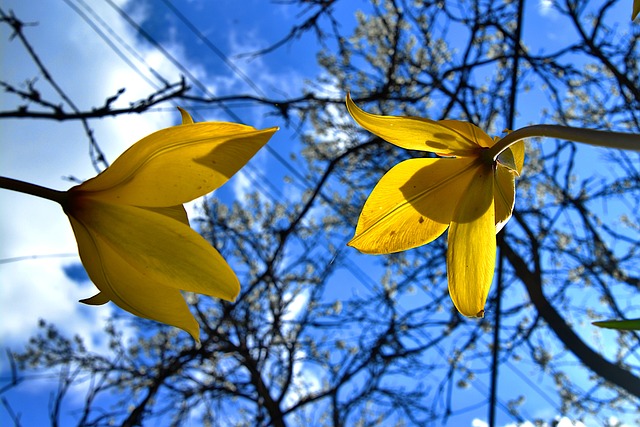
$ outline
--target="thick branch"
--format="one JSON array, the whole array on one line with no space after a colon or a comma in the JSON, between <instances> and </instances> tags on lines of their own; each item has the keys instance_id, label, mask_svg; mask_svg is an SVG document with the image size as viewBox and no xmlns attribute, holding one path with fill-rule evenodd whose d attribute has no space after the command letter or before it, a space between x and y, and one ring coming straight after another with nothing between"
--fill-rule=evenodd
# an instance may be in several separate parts
<instances>
[{"instance_id":1,"label":"thick branch","mask_svg":"<svg viewBox=\"0 0 640 427\"><path fill-rule=\"evenodd\" d=\"M623 389L632 395L640 398L640 379L627 370L610 362L594 351L587 345L582 340L571 328L546 298L543 292L541 277L530 270L526 263L519 254L514 251L508 243L501 241L500 247L514 269L517 276L525 285L531 300L539 313L557 337L583 364L605 380Z\"/></svg>"}]
</instances>

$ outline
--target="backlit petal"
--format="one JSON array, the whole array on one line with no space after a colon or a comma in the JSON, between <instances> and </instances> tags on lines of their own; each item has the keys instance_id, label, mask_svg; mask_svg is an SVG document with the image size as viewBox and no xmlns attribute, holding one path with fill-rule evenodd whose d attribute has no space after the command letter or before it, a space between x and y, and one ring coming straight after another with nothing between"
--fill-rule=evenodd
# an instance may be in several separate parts
<instances>
[{"instance_id":1,"label":"backlit petal","mask_svg":"<svg viewBox=\"0 0 640 427\"><path fill-rule=\"evenodd\" d=\"M524 141L519 141L513 145L508 148L499 155L498 159L498 163L508 168L515 174L518 176L520 175L523 167L525 154L524 151Z\"/></svg>"},{"instance_id":2,"label":"backlit petal","mask_svg":"<svg viewBox=\"0 0 640 427\"><path fill-rule=\"evenodd\" d=\"M494 142L492 138L477 126L471 123L462 121L452 120L441 120L436 122L451 129L457 132L465 138L473 142L481 147L487 148L493 146Z\"/></svg>"},{"instance_id":3,"label":"backlit petal","mask_svg":"<svg viewBox=\"0 0 640 427\"><path fill-rule=\"evenodd\" d=\"M516 168L516 170L518 177L521 173L524 165L525 155L525 146L524 141L518 141L518 142L509 147L514 157Z\"/></svg>"},{"instance_id":4,"label":"backlit petal","mask_svg":"<svg viewBox=\"0 0 640 427\"><path fill-rule=\"evenodd\" d=\"M99 292L99 293L95 295L92 297L80 300L80 302L89 305L101 305L105 304L111 300L110 295L109 293L105 292Z\"/></svg>"},{"instance_id":5,"label":"backlit petal","mask_svg":"<svg viewBox=\"0 0 640 427\"><path fill-rule=\"evenodd\" d=\"M176 205L178 206L164 207L148 207L145 209L155 212L159 213L168 217L174 219L183 223L190 226L187 214L183 205Z\"/></svg>"},{"instance_id":6,"label":"backlit petal","mask_svg":"<svg viewBox=\"0 0 640 427\"><path fill-rule=\"evenodd\" d=\"M348 244L363 252L379 254L396 252L419 246L431 242L445 231L452 219L454 210L473 176L473 158L445 159L412 159L399 163L384 175L378 183L365 203L356 228L355 236Z\"/></svg>"},{"instance_id":7,"label":"backlit petal","mask_svg":"<svg viewBox=\"0 0 640 427\"><path fill-rule=\"evenodd\" d=\"M474 178L469 186L464 192L465 196L455 210L448 237L447 268L450 295L458 311L467 317L483 317L486 300L494 274L496 247L493 186L494 182L493 172L490 165L479 165L476 170Z\"/></svg>"},{"instance_id":8,"label":"backlit petal","mask_svg":"<svg viewBox=\"0 0 640 427\"><path fill-rule=\"evenodd\" d=\"M495 212L496 234L500 231L511 217L515 201L515 184L514 173L508 168L498 164L495 174L495 184L494 188L495 196Z\"/></svg>"},{"instance_id":9,"label":"backlit petal","mask_svg":"<svg viewBox=\"0 0 640 427\"><path fill-rule=\"evenodd\" d=\"M192 124L194 123L193 119L189 113L185 110L180 107L178 107L179 112L181 113L182 122L183 126L185 124Z\"/></svg>"},{"instance_id":10,"label":"backlit petal","mask_svg":"<svg viewBox=\"0 0 640 427\"><path fill-rule=\"evenodd\" d=\"M478 147L476 143L449 127L432 120L417 117L387 116L371 114L361 110L347 94L346 104L349 112L355 121L370 132L391 143L405 149L428 151L444 155L467 156L472 155L476 152Z\"/></svg>"},{"instance_id":11,"label":"backlit petal","mask_svg":"<svg viewBox=\"0 0 640 427\"><path fill-rule=\"evenodd\" d=\"M176 289L166 287L154 282L135 268L98 235L72 217L69 217L76 237L81 259L91 280L102 291L94 297L81 301L90 304L99 304L110 300L123 309L137 316L151 319L183 329L199 343L199 326L190 311L181 293Z\"/></svg>"},{"instance_id":12,"label":"backlit petal","mask_svg":"<svg viewBox=\"0 0 640 427\"><path fill-rule=\"evenodd\" d=\"M163 286L209 295L231 301L235 299L240 290L237 278L222 256L199 234L186 225L171 218L146 209L123 205L115 205L88 199L72 201L66 214L75 218L107 244L121 257L150 281Z\"/></svg>"},{"instance_id":13,"label":"backlit petal","mask_svg":"<svg viewBox=\"0 0 640 427\"><path fill-rule=\"evenodd\" d=\"M202 122L171 127L154 133L140 140L126 151L109 167L99 175L70 190L70 192L92 192L103 201L149 207L173 206L187 202L210 192L219 187L241 168L269 139L278 128L257 130L251 127L233 123L211 122Z\"/></svg>"},{"instance_id":14,"label":"backlit petal","mask_svg":"<svg viewBox=\"0 0 640 427\"><path fill-rule=\"evenodd\" d=\"M640 330L640 318L638 319L616 320L611 320L592 322L592 324L596 326L610 329L625 330Z\"/></svg>"}]
</instances>

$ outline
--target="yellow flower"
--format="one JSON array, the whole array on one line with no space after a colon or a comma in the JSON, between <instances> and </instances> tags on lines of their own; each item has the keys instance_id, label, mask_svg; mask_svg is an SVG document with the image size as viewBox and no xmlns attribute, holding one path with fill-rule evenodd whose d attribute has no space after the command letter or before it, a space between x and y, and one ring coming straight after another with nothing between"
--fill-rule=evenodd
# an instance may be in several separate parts
<instances>
[{"instance_id":1,"label":"yellow flower","mask_svg":"<svg viewBox=\"0 0 640 427\"><path fill-rule=\"evenodd\" d=\"M96 305L112 301L121 308L136 315L179 327L191 334L199 342L199 325L191 313L180 291L194 292L233 301L237 297L240 287L237 277L221 255L201 236L190 227L183 204L218 188L243 166L270 138L278 128L259 130L240 124L217 122L194 123L189 115L181 109L184 124L161 130L145 137L129 148L101 174L67 191L61 203L70 220L77 242L81 261L100 293L81 302Z\"/></svg>"},{"instance_id":2,"label":"yellow flower","mask_svg":"<svg viewBox=\"0 0 640 427\"><path fill-rule=\"evenodd\" d=\"M450 295L457 309L465 316L482 318L486 300L494 273L496 248L496 234L511 217L515 198L515 176L520 174L524 160L524 144L519 142L509 148L495 162L487 150L497 142L474 125L466 122L450 120L435 121L414 117L385 116L370 114L362 110L347 96L347 109L358 124L379 137L401 148L433 152L446 157L409 159L396 165L380 179L363 207L354 236L348 244L365 253L381 254L398 252L426 244L436 239L449 227L447 261L447 271Z\"/></svg>"}]
</instances>

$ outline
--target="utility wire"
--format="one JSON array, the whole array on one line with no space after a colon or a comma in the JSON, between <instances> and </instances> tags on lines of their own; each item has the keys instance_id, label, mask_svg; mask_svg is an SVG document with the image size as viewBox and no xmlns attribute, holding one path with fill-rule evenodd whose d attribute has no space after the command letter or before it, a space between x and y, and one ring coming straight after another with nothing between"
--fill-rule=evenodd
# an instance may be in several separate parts
<instances>
[{"instance_id":1,"label":"utility wire","mask_svg":"<svg viewBox=\"0 0 640 427\"><path fill-rule=\"evenodd\" d=\"M250 78L238 67L214 44L187 18L168 0L162 0L162 1L183 24L199 38L204 44L208 48L213 52L238 76L244 81L259 95L266 98L266 93Z\"/></svg>"},{"instance_id":2,"label":"utility wire","mask_svg":"<svg viewBox=\"0 0 640 427\"><path fill-rule=\"evenodd\" d=\"M74 0L78 3L92 16L90 17L75 4L70 0L62 0L69 6L92 28L98 35L126 64L146 81L149 85L155 89L161 88L154 82L135 64L129 58L112 40L111 37L130 54L146 66L150 73L165 86L169 86L171 84L152 67L148 65L142 56L126 42L123 38L119 36L107 22L105 22L95 10L83 0ZM102 27L108 34L108 35L101 29Z\"/></svg>"},{"instance_id":3,"label":"utility wire","mask_svg":"<svg viewBox=\"0 0 640 427\"><path fill-rule=\"evenodd\" d=\"M503 289L503 272L505 255L501 248L499 255L497 278L496 302L492 356L491 373L491 382L488 421L490 427L496 427L496 406L498 391L498 369L499 365L501 316L501 305ZM514 50L510 85L509 104L509 108L507 120L507 125L508 129L514 129L516 109L517 109L517 91L519 75L519 68L524 9L524 0L518 0L517 9L517 16L516 31L513 48ZM497 238L503 240L506 236L506 227Z\"/></svg>"},{"instance_id":4,"label":"utility wire","mask_svg":"<svg viewBox=\"0 0 640 427\"><path fill-rule=\"evenodd\" d=\"M154 46L191 81L201 90L209 96L213 98L214 94L185 67L174 57L156 40L130 17L123 9L118 6L111 0L104 0L121 15L126 22L130 25L146 40ZM243 80L263 96L266 96L262 90L245 74L214 44L190 21L173 6L168 1L163 1L173 13L178 12L176 15L203 43L225 62L226 65ZM312 183L275 150L267 144L264 149L271 155L308 188L312 186ZM221 107L234 121L241 123L243 122L239 116L223 103L220 103ZM319 196L331 206L330 199L322 194Z\"/></svg>"},{"instance_id":5,"label":"utility wire","mask_svg":"<svg viewBox=\"0 0 640 427\"><path fill-rule=\"evenodd\" d=\"M32 255L20 256L0 259L0 264L5 264L22 261L32 259L56 258L78 257L78 253L62 253L58 254L54 254Z\"/></svg>"},{"instance_id":6,"label":"utility wire","mask_svg":"<svg viewBox=\"0 0 640 427\"><path fill-rule=\"evenodd\" d=\"M208 96L213 98L215 96L204 83L203 83L166 49L145 30L132 19L129 14L111 0L105 0L125 21L135 29L137 33L150 43L156 48L198 88ZM242 119L228 107L224 104L220 103L221 108L235 121L239 123L243 123Z\"/></svg>"}]
</instances>

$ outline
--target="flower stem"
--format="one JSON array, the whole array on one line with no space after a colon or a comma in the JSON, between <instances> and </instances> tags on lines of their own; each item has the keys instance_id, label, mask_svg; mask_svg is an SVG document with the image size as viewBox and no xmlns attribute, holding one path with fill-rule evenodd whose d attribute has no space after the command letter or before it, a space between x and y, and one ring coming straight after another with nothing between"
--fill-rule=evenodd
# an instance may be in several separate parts
<instances>
[{"instance_id":1,"label":"flower stem","mask_svg":"<svg viewBox=\"0 0 640 427\"><path fill-rule=\"evenodd\" d=\"M515 143L526 138L537 137L549 137L573 141L603 147L628 150L640 151L640 134L635 134L587 129L556 125L532 125L514 131L503 138L490 148L490 153L494 162L502 152Z\"/></svg>"},{"instance_id":2,"label":"flower stem","mask_svg":"<svg viewBox=\"0 0 640 427\"><path fill-rule=\"evenodd\" d=\"M0 188L2 188L35 196L50 200L58 203L63 204L66 199L66 192L51 189L34 184L10 178L0 176Z\"/></svg>"}]
</instances>

